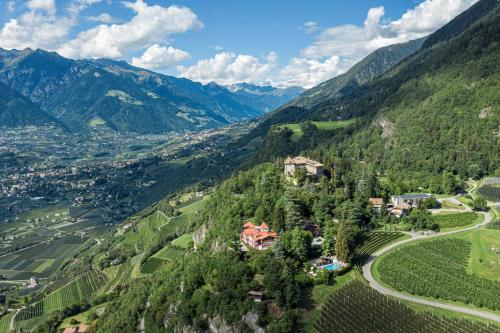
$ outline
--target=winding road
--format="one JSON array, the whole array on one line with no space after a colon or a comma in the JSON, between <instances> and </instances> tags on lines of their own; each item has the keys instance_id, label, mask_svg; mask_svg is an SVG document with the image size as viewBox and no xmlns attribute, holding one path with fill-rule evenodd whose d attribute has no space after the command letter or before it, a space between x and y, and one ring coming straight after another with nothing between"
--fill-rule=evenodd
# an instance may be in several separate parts
<instances>
[{"instance_id":1,"label":"winding road","mask_svg":"<svg viewBox=\"0 0 500 333\"><path fill-rule=\"evenodd\" d=\"M399 241L379 250L369 257L365 264L362 267L363 276L366 278L370 286L382 294L392 296L396 298L416 303L471 315L473 315L497 322L500 322L500 316L491 312L483 311L460 306L456 305L437 302L411 295L398 292L382 285L372 276L372 266L376 258L389 251L404 244L419 240L445 236L447 235L459 233L479 228L487 224L491 221L491 216L489 212L483 212L484 218L483 222L470 227L463 228L463 229L429 235L423 235L419 233L406 233L412 237L412 238Z\"/></svg>"}]
</instances>

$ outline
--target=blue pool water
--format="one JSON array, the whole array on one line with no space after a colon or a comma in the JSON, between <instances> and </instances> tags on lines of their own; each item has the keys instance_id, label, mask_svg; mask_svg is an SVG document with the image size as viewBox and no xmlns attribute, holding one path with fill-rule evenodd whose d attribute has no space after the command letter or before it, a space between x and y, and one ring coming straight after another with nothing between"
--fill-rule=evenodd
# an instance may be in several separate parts
<instances>
[{"instance_id":1,"label":"blue pool water","mask_svg":"<svg viewBox=\"0 0 500 333\"><path fill-rule=\"evenodd\" d=\"M322 267L326 269L329 271L334 271L342 267L341 266L341 265L337 263L335 264L329 264Z\"/></svg>"}]
</instances>

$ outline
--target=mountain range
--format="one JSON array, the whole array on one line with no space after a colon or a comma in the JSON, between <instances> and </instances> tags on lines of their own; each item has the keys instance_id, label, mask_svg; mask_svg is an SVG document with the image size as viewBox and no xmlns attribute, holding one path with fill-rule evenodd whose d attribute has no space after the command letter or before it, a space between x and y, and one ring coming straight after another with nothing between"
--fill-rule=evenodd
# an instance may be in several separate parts
<instances>
[{"instance_id":1,"label":"mountain range","mask_svg":"<svg viewBox=\"0 0 500 333\"><path fill-rule=\"evenodd\" d=\"M268 86L260 87L246 84L227 88L212 82L205 85L182 78L177 78L134 67L125 62L102 59L71 60L54 53L38 49L32 50L28 48L24 50L8 50L0 49L0 81L32 102L29 107L32 111L42 115L43 119L53 118L72 131L84 131L94 126L104 126L117 131L130 131L142 133L154 133L175 130L196 130L215 127L257 117L275 108L304 91L300 88L281 89ZM11 107L2 109L2 113L12 115L2 118L1 126L16 126L20 124L39 124L41 120L25 117L23 112L14 116Z\"/></svg>"}]
</instances>

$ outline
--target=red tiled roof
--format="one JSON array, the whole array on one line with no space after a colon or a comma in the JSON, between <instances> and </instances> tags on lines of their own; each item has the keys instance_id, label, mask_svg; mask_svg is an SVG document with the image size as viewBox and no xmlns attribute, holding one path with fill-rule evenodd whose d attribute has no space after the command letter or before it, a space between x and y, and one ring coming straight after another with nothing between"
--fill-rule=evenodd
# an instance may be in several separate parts
<instances>
[{"instance_id":1,"label":"red tiled roof","mask_svg":"<svg viewBox=\"0 0 500 333\"><path fill-rule=\"evenodd\" d=\"M260 241L269 238L276 238L278 237L277 233L268 231L261 231L264 230L268 230L269 226L265 223L263 223L258 227L253 224L249 222L244 223L244 228L241 233L243 236L250 237L255 241Z\"/></svg>"},{"instance_id":2,"label":"red tiled roof","mask_svg":"<svg viewBox=\"0 0 500 333\"><path fill-rule=\"evenodd\" d=\"M272 232L259 232L254 236L255 240L262 240L268 238L276 238L279 236L276 233Z\"/></svg>"},{"instance_id":3,"label":"red tiled roof","mask_svg":"<svg viewBox=\"0 0 500 333\"><path fill-rule=\"evenodd\" d=\"M247 228L255 228L256 226L252 223L250 221L246 221L244 224L244 228L246 229Z\"/></svg>"}]
</instances>

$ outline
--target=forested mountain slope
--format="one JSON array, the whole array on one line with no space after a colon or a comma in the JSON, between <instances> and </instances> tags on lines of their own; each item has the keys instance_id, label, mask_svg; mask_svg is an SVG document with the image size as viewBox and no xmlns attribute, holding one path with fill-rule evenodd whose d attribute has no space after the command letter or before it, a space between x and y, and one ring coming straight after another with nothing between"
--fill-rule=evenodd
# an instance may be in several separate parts
<instances>
[{"instance_id":1,"label":"forested mountain slope","mask_svg":"<svg viewBox=\"0 0 500 333\"><path fill-rule=\"evenodd\" d=\"M267 140L258 155L260 160L312 148L327 142L331 144L331 153L346 157L364 160L375 165L382 171L437 173L447 169L464 176L475 174L490 173L499 166L500 146L499 128L500 118L500 78L498 68L500 53L498 42L500 38L500 13L498 0L486 0L478 3L428 38L441 42L427 45L379 78L358 88L347 96L326 101L311 109L303 112L290 109L274 114L272 118L278 123L297 122L308 120L321 120L357 118L356 125L343 131L334 131L329 140L312 129L298 142L291 142L291 134L275 127L267 135ZM280 147L293 147L292 151L280 152ZM452 31L463 27L465 22L468 27L464 32ZM265 128L266 122L260 128Z\"/></svg>"},{"instance_id":2,"label":"forested mountain slope","mask_svg":"<svg viewBox=\"0 0 500 333\"><path fill-rule=\"evenodd\" d=\"M0 49L0 80L29 99L42 109L65 124L73 131L82 131L97 124L104 125L116 131L131 131L144 133L161 132L172 130L194 130L214 127L260 116L283 100L282 96L275 97L281 89L273 88L268 92L260 92L270 96L267 100L261 98L259 103L240 93L234 93L225 87L213 83L205 85L185 79L168 76L131 66L125 62L102 59L90 60L74 60L65 58L53 52L27 49L21 51ZM300 91L290 90L283 95L285 100L295 97Z\"/></svg>"},{"instance_id":3,"label":"forested mountain slope","mask_svg":"<svg viewBox=\"0 0 500 333\"><path fill-rule=\"evenodd\" d=\"M358 87L363 84L370 81L384 73L406 57L418 51L426 39L424 37L419 39L410 41L405 43L390 45L376 50L356 64L345 73L324 82L317 86L306 91L284 105L281 109L293 106L309 109L326 100L337 98L350 93Z\"/></svg>"},{"instance_id":4,"label":"forested mountain slope","mask_svg":"<svg viewBox=\"0 0 500 333\"><path fill-rule=\"evenodd\" d=\"M26 98L4 84L0 82L0 127L13 127L33 125L40 125L57 124L57 122L50 116L39 108Z\"/></svg>"}]
</instances>

